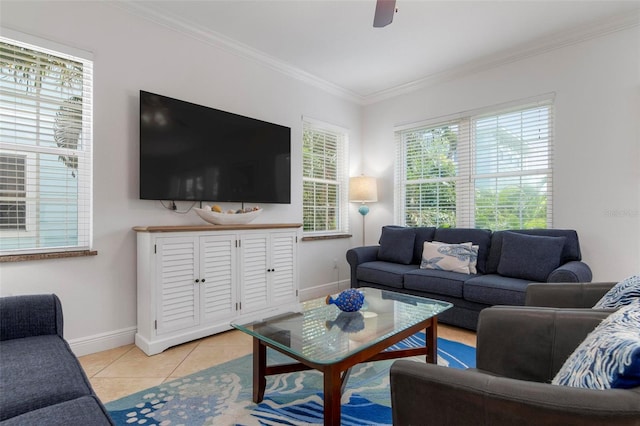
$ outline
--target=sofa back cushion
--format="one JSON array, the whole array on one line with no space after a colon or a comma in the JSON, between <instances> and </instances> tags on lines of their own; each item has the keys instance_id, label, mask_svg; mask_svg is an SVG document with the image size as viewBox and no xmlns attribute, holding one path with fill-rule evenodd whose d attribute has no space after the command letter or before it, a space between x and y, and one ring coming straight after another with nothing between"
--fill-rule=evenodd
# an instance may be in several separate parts
<instances>
[{"instance_id":1,"label":"sofa back cushion","mask_svg":"<svg viewBox=\"0 0 640 426\"><path fill-rule=\"evenodd\" d=\"M506 232L503 237L501 256L497 271L500 275L539 282L546 282L548 275L560 265L561 254L566 238L564 237L556 237L529 235L512 232Z\"/></svg>"},{"instance_id":2,"label":"sofa back cushion","mask_svg":"<svg viewBox=\"0 0 640 426\"><path fill-rule=\"evenodd\" d=\"M560 266L570 261L577 261L581 260L581 255L577 232L574 230L550 229L531 229L529 230L519 230L497 231L493 232L488 257L486 260L486 274L493 274L498 273L498 268L502 254L503 239L506 232L512 232L537 236L565 237L565 242L561 253Z\"/></svg>"},{"instance_id":3,"label":"sofa back cushion","mask_svg":"<svg viewBox=\"0 0 640 426\"><path fill-rule=\"evenodd\" d=\"M478 254L476 267L479 274L483 274L486 273L486 263L492 234L490 230L484 229L456 228L439 228L435 230L433 241L435 241L452 244L457 244L471 242L478 247Z\"/></svg>"},{"instance_id":4,"label":"sofa back cushion","mask_svg":"<svg viewBox=\"0 0 640 426\"><path fill-rule=\"evenodd\" d=\"M434 227L417 227L412 229L414 229L416 234L415 238L413 259L412 263L420 264L422 259L423 249L424 242L429 242L433 241L436 228Z\"/></svg>"},{"instance_id":5,"label":"sofa back cushion","mask_svg":"<svg viewBox=\"0 0 640 426\"><path fill-rule=\"evenodd\" d=\"M380 246L377 257L380 260L402 264L409 264L413 262L414 253L415 229L395 226L383 226L382 233L379 242Z\"/></svg>"}]
</instances>

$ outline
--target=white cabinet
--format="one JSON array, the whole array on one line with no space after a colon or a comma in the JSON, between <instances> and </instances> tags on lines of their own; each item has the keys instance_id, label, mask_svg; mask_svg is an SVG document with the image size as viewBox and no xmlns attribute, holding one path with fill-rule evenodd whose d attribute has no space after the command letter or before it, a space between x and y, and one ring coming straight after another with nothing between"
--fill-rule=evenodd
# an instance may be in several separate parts
<instances>
[{"instance_id":1,"label":"white cabinet","mask_svg":"<svg viewBox=\"0 0 640 426\"><path fill-rule=\"evenodd\" d=\"M136 345L149 355L158 353L171 346L230 329L230 321L248 321L295 310L298 305L297 249L299 224L202 227L136 227L138 243L138 328L135 339Z\"/></svg>"}]
</instances>

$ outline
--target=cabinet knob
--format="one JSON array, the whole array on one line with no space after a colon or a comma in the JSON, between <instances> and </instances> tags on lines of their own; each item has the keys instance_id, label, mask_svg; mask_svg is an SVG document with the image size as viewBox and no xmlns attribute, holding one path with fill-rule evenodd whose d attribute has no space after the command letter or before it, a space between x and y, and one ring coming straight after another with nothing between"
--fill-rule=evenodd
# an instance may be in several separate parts
<instances>
[{"instance_id":1,"label":"cabinet knob","mask_svg":"<svg viewBox=\"0 0 640 426\"><path fill-rule=\"evenodd\" d=\"M199 279L195 279L195 283L199 283L201 281Z\"/></svg>"},{"instance_id":2,"label":"cabinet knob","mask_svg":"<svg viewBox=\"0 0 640 426\"><path fill-rule=\"evenodd\" d=\"M203 283L207 280L204 278L200 281Z\"/></svg>"}]
</instances>

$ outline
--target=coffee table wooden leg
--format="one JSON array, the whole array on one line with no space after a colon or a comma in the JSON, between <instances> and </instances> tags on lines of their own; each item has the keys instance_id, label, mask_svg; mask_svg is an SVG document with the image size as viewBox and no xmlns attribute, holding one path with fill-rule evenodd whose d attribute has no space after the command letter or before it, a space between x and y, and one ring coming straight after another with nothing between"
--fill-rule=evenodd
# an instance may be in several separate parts
<instances>
[{"instance_id":1,"label":"coffee table wooden leg","mask_svg":"<svg viewBox=\"0 0 640 426\"><path fill-rule=\"evenodd\" d=\"M323 373L324 379L324 426L339 426L341 417L341 388L342 386L341 373L336 366L327 366Z\"/></svg>"},{"instance_id":2,"label":"coffee table wooden leg","mask_svg":"<svg viewBox=\"0 0 640 426\"><path fill-rule=\"evenodd\" d=\"M431 326L427 327L425 331L425 342L427 349L426 362L434 364L437 364L437 318L433 317L431 321Z\"/></svg>"},{"instance_id":3,"label":"coffee table wooden leg","mask_svg":"<svg viewBox=\"0 0 640 426\"><path fill-rule=\"evenodd\" d=\"M266 386L266 346L262 344L259 339L253 337L253 400L256 404L263 400Z\"/></svg>"}]
</instances>

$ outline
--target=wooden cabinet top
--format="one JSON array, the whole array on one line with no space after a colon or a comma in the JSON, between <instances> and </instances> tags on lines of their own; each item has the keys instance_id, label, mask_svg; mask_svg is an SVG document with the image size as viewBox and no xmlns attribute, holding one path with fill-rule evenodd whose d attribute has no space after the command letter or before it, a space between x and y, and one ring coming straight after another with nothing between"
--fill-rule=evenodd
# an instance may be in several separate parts
<instances>
[{"instance_id":1,"label":"wooden cabinet top","mask_svg":"<svg viewBox=\"0 0 640 426\"><path fill-rule=\"evenodd\" d=\"M217 231L240 230L282 229L283 228L298 228L303 225L300 223L279 223L277 224L254 224L232 225L188 225L166 226L136 226L132 228L135 232L161 233L162 232L182 232L205 231Z\"/></svg>"}]
</instances>

